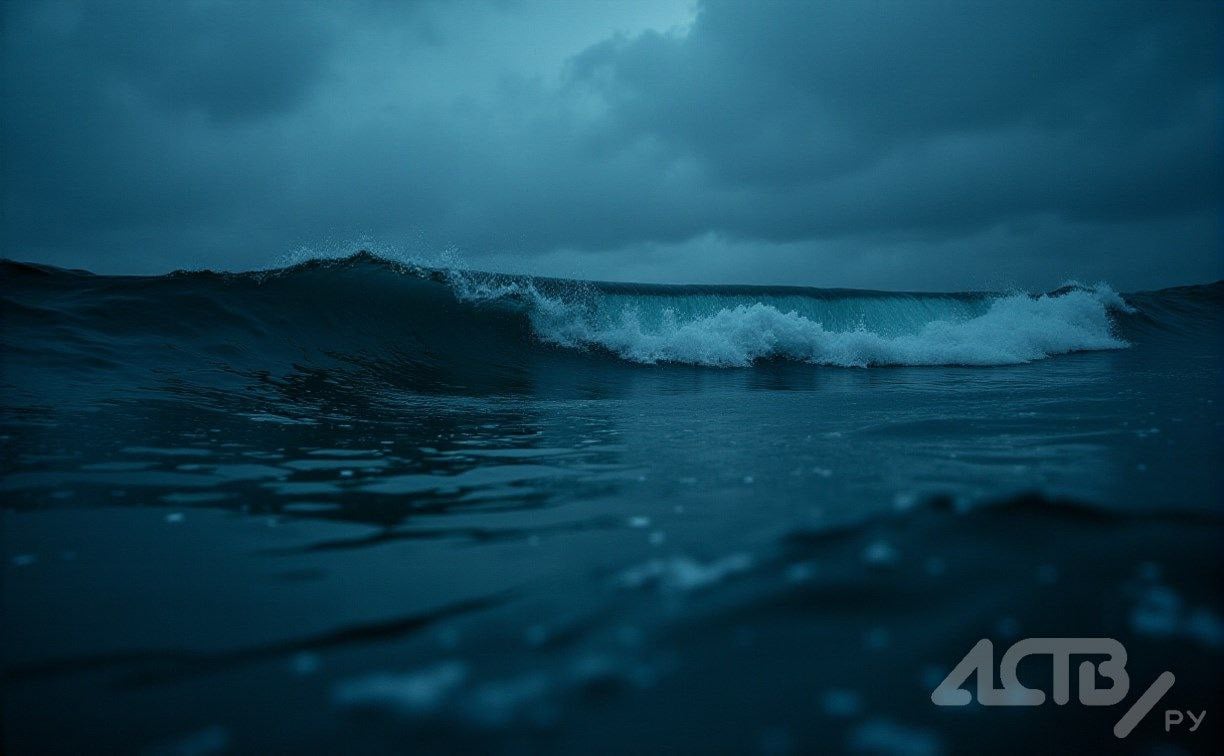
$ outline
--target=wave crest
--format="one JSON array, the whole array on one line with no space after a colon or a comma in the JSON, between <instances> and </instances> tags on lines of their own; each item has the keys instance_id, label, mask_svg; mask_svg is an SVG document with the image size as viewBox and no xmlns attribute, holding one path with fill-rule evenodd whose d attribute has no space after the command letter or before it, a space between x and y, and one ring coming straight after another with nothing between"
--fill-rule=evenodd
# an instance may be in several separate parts
<instances>
[{"instance_id":1,"label":"wave crest","mask_svg":"<svg viewBox=\"0 0 1224 756\"><path fill-rule=\"evenodd\" d=\"M968 292L939 294L769 287L606 284L421 267L365 253L338 260L309 260L285 269L245 273L186 272L155 278L95 276L5 262L0 269L0 315L5 321L0 347L6 354L5 376L35 386L47 377L91 383L105 374L120 382L150 372L177 375L212 367L219 382L232 372L277 375L308 368L355 367L362 374L425 390L495 390L507 382L515 384L550 360L569 366L584 353L613 357L633 365L666 363L735 368L773 360L848 367L916 365L1012 365L1077 351L1119 349L1134 340L1200 339L1218 333L1222 284L1120 296L1109 287L1069 285L1043 295Z\"/></svg>"},{"instance_id":2,"label":"wave crest","mask_svg":"<svg viewBox=\"0 0 1224 756\"><path fill-rule=\"evenodd\" d=\"M476 303L510 299L525 305L535 335L544 342L567 348L602 350L641 364L673 363L720 367L744 367L761 361L784 359L820 365L854 367L916 365L953 365L984 366L1018 364L1072 352L1126 348L1128 343L1115 335L1111 311L1131 311L1124 299L1104 283L1091 288L1067 288L1047 295L856 295L833 298L695 294L682 296L608 294L590 286L549 293L531 280L483 279L456 273L447 277L458 297Z\"/></svg>"}]
</instances>

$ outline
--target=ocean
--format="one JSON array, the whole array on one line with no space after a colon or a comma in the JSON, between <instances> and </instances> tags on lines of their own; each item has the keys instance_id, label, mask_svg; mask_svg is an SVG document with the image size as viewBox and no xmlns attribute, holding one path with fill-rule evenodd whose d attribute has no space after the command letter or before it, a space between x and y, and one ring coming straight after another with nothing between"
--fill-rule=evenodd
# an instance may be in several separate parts
<instances>
[{"instance_id":1,"label":"ocean","mask_svg":"<svg viewBox=\"0 0 1224 756\"><path fill-rule=\"evenodd\" d=\"M1223 689L1224 283L1133 293L1073 283L1051 292L904 293L802 288L604 284L419 267L364 254L259 272L110 276L5 261L0 282L0 488L3 523L3 738L9 753L536 752L936 753L1061 751L1198 752L1214 747ZM996 657L1021 638L1114 638L1125 646L1132 694L1119 706L1058 705L937 707L930 694L982 637L993 641ZM1165 670L1177 680L1158 707L1123 740L1111 731L1125 708ZM1050 687L1051 660L1031 657L1019 667L1026 684ZM1208 712L1201 729L1166 728L1165 709Z\"/></svg>"}]
</instances>

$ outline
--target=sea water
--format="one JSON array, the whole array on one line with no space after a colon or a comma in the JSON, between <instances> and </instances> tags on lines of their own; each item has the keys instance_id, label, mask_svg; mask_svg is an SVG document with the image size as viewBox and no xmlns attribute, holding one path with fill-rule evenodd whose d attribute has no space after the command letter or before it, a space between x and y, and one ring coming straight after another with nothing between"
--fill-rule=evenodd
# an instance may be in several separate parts
<instances>
[{"instance_id":1,"label":"sea water","mask_svg":"<svg viewBox=\"0 0 1224 756\"><path fill-rule=\"evenodd\" d=\"M261 273L112 277L6 262L0 312L5 744L18 752L144 751L181 752L673 751L934 753L1040 747L1206 750L1209 740L1166 734L1156 714L1123 743L1110 732L1121 710L1065 706L948 709L931 704L931 692L980 637L1000 649L1023 637L1115 637L1126 645L1135 695L1165 669L1178 676L1168 704L1218 714L1224 633L1220 580L1224 290L1220 284L1122 295L1103 284L1046 292L893 293L789 288L630 286L421 269L361 255ZM1026 680L1050 676L1036 661Z\"/></svg>"}]
</instances>

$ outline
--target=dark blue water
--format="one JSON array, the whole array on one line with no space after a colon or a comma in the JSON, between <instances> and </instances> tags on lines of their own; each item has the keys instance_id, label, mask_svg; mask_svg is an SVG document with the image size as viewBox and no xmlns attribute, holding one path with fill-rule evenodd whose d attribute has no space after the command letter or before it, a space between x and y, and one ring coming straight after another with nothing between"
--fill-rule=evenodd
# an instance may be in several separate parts
<instances>
[{"instance_id":1,"label":"dark blue water","mask_svg":"<svg viewBox=\"0 0 1224 756\"><path fill-rule=\"evenodd\" d=\"M1070 286L1047 295L969 293L946 295L732 287L633 287L421 270L362 256L265 273L108 277L6 262L1 280L4 731L7 752L157 751L534 752L887 752L1031 751L1034 747L1210 750L1221 698L1224 298L1222 284L1119 296L1105 287ZM1198 733L1166 733L1156 712L1124 742L1109 733L1121 710L1068 707L944 709L931 704L930 691L980 637L1000 648L1027 636L1116 637L1127 646L1135 696L1164 669L1178 676L1164 706L1210 711Z\"/></svg>"}]
</instances>

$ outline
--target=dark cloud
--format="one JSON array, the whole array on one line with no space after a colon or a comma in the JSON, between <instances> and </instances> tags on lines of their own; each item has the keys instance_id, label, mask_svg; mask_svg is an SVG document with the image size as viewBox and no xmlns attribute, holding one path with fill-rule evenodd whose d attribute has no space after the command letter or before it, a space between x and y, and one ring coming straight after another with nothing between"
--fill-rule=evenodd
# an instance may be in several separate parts
<instances>
[{"instance_id":1,"label":"dark cloud","mask_svg":"<svg viewBox=\"0 0 1224 756\"><path fill-rule=\"evenodd\" d=\"M31 78L59 86L46 94L52 97L68 92L85 97L120 97L134 93L172 111L197 111L219 120L249 118L286 111L297 106L319 80L334 40L327 27L328 18L314 4L282 2L227 2L219 0L198 0L186 2L15 3L6 24L7 68L11 77L25 80L7 82L20 94L29 94ZM7 104L16 111L27 103L20 100Z\"/></svg>"},{"instance_id":2,"label":"dark cloud","mask_svg":"<svg viewBox=\"0 0 1224 756\"><path fill-rule=\"evenodd\" d=\"M530 2L392 4L372 1L358 4L30 2L3 6L2 93L3 254L100 269L161 270L187 265L246 267L268 263L290 248L364 236L427 250L457 245L473 263L545 272L654 279L747 280L873 286L961 287L1000 275L1022 285L1045 286L1062 273L1114 279L1123 287L1156 285L1224 275L1221 241L1222 5L1211 3L751 3L705 0L687 28L644 30L627 17L653 6L567 6Z\"/></svg>"},{"instance_id":3,"label":"dark cloud","mask_svg":"<svg viewBox=\"0 0 1224 756\"><path fill-rule=\"evenodd\" d=\"M249 118L286 111L298 105L319 79L333 42L315 5L305 3L269 2L216 3L147 3L131 5L88 4L76 30L76 41L102 66L110 67L117 85L129 85L173 111L197 109L215 120Z\"/></svg>"},{"instance_id":4,"label":"dark cloud","mask_svg":"<svg viewBox=\"0 0 1224 756\"><path fill-rule=\"evenodd\" d=\"M649 35L605 41L574 60L574 82L595 89L610 107L598 135L611 151L643 138L659 140L675 157L696 159L710 179L732 188L752 188L765 207L739 201L719 213L728 232L782 240L886 228L960 229L1028 213L1056 212L1078 220L1166 213L1217 207L1220 199L1220 15L1218 6L1153 4L849 3L748 3L709 0L686 36Z\"/></svg>"}]
</instances>

